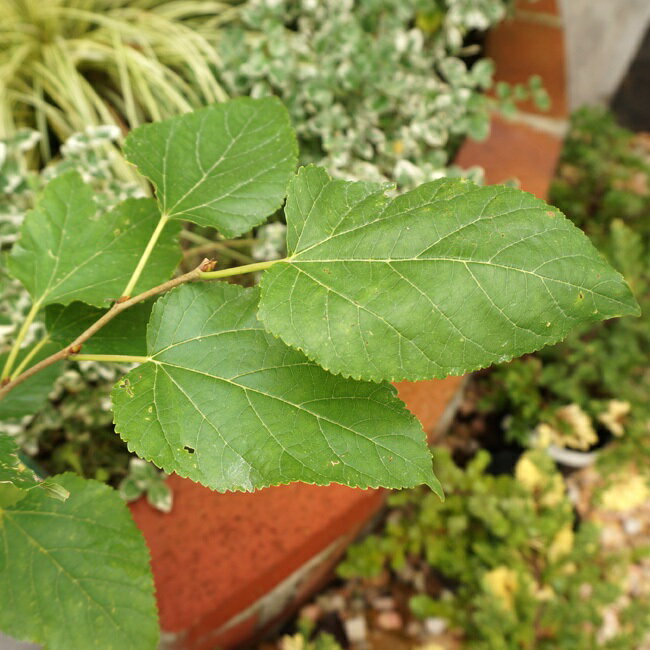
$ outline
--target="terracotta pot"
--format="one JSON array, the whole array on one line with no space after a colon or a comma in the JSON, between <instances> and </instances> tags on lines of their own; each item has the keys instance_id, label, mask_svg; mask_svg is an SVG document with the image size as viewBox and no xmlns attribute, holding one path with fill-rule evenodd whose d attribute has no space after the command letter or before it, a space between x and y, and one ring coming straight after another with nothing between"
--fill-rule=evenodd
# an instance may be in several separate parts
<instances>
[{"instance_id":1,"label":"terracotta pot","mask_svg":"<svg viewBox=\"0 0 650 650\"><path fill-rule=\"evenodd\" d=\"M170 515L153 510L143 498L131 505L132 513L150 548L162 626L167 646L194 650L237 647L241 642L258 634L292 611L327 578L347 546L382 505L386 494L385 490L360 490L338 485L323 487L300 484L270 488L249 494L237 493L219 494L186 479L173 476L168 481L174 495L174 506ZM399 394L413 413L420 418L426 431L433 434L463 380L459 376L442 380L413 383L403 382L398 385Z\"/></svg>"}]
</instances>

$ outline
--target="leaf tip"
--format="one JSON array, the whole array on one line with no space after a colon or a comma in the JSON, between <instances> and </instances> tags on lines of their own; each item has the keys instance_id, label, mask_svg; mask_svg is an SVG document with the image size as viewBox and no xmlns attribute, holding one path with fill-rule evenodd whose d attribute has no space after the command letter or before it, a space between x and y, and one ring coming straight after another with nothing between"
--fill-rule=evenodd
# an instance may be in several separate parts
<instances>
[{"instance_id":1,"label":"leaf tip","mask_svg":"<svg viewBox=\"0 0 650 650\"><path fill-rule=\"evenodd\" d=\"M445 500L445 494L441 484L440 483L437 478L434 477L431 481L427 482L427 485L440 499L443 503Z\"/></svg>"}]
</instances>

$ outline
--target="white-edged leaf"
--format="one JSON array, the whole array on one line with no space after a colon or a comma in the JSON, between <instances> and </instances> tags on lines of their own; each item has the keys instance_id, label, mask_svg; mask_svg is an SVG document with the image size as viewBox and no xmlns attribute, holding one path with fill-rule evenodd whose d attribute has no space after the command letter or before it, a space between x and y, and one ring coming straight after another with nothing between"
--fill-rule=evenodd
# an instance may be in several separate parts
<instances>
[{"instance_id":1,"label":"white-edged leaf","mask_svg":"<svg viewBox=\"0 0 650 650\"><path fill-rule=\"evenodd\" d=\"M33 472L25 466L18 457L18 449L14 440L5 434L0 433L0 484L5 483L11 483L16 486L25 489L35 486L38 482Z\"/></svg>"},{"instance_id":2,"label":"white-edged leaf","mask_svg":"<svg viewBox=\"0 0 650 650\"><path fill-rule=\"evenodd\" d=\"M51 480L41 481L37 478L33 470L26 466L19 456L19 451L14 439L0 432L0 509L14 505L27 496L28 492L35 488L43 489L48 496L63 501L70 495L66 489Z\"/></svg>"},{"instance_id":3,"label":"white-edged leaf","mask_svg":"<svg viewBox=\"0 0 650 650\"><path fill-rule=\"evenodd\" d=\"M14 440L5 434L0 433L0 512L3 507L15 504L26 496L29 490L38 485L38 481L34 473L21 462L18 456L18 449Z\"/></svg>"}]
</instances>

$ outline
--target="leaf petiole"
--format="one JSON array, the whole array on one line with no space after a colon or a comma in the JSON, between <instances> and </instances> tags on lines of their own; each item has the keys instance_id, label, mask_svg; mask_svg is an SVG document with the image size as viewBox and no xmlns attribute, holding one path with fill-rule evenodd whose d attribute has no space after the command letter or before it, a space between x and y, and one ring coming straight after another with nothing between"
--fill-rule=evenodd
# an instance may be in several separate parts
<instances>
[{"instance_id":1,"label":"leaf petiole","mask_svg":"<svg viewBox=\"0 0 650 650\"><path fill-rule=\"evenodd\" d=\"M256 239L252 237L246 238L226 239L217 234L217 241L221 244L228 247L242 247L249 246L255 243ZM207 245L215 243L215 240L210 239L187 229L182 229L180 235L186 240L199 245Z\"/></svg>"},{"instance_id":2,"label":"leaf petiole","mask_svg":"<svg viewBox=\"0 0 650 650\"><path fill-rule=\"evenodd\" d=\"M96 355L79 355L78 351L80 346L94 334L121 312L138 303L185 283L200 280L211 280L260 271L266 269L279 262L288 261L289 257L215 271L202 269L210 268L215 264L206 259L193 270L146 291L134 297L119 301L97 321L67 346L16 376L0 387L0 401L4 398L8 392L37 373L56 362L73 357L79 360L98 360ZM114 355L107 355L101 360L110 361L133 361L138 362L149 361L147 357L135 357L115 355L121 357L110 359L105 357ZM32 318L36 315L38 309L36 309ZM26 328L24 324L21 332Z\"/></svg>"},{"instance_id":3,"label":"leaf petiole","mask_svg":"<svg viewBox=\"0 0 650 650\"><path fill-rule=\"evenodd\" d=\"M0 379L5 379L9 377L18 354L29 329L40 309L40 301L38 301L33 304L24 321L13 344L6 361Z\"/></svg>"},{"instance_id":4,"label":"leaf petiole","mask_svg":"<svg viewBox=\"0 0 650 650\"><path fill-rule=\"evenodd\" d=\"M157 225L149 240L137 265L128 283L123 292L123 297L130 297L142 273L165 226L169 220L168 215L163 213L161 215Z\"/></svg>"},{"instance_id":5,"label":"leaf petiole","mask_svg":"<svg viewBox=\"0 0 650 650\"><path fill-rule=\"evenodd\" d=\"M250 263L253 258L238 251L232 249L228 246L220 242L211 242L187 249L184 253L184 259L196 255L205 255L213 251L219 251L224 256L244 264Z\"/></svg>"},{"instance_id":6,"label":"leaf petiole","mask_svg":"<svg viewBox=\"0 0 650 650\"><path fill-rule=\"evenodd\" d=\"M42 339L33 347L16 368L11 375L11 379L13 379L21 374L23 370L27 367L30 362L43 347L51 341L50 337L51 336L47 335Z\"/></svg>"},{"instance_id":7,"label":"leaf petiole","mask_svg":"<svg viewBox=\"0 0 650 650\"><path fill-rule=\"evenodd\" d=\"M199 274L199 278L203 280L210 280L228 277L238 275L251 273L264 270L272 266L277 263L289 261L287 257L280 259L254 263L236 267L212 271L201 271Z\"/></svg>"},{"instance_id":8,"label":"leaf petiole","mask_svg":"<svg viewBox=\"0 0 650 650\"><path fill-rule=\"evenodd\" d=\"M74 361L89 361L106 362L129 363L145 363L150 361L150 357L145 356L127 355L101 354L72 354L67 358Z\"/></svg>"},{"instance_id":9,"label":"leaf petiole","mask_svg":"<svg viewBox=\"0 0 650 650\"><path fill-rule=\"evenodd\" d=\"M169 290L186 282L191 282L200 279L201 268L210 268L210 260L204 260L201 264L191 271L183 275L172 279L158 286L148 290L132 298L117 302L100 318L67 346L39 362L8 382L4 382L0 387L0 401L4 398L11 390L42 370L57 362L68 358L72 355L78 353L81 345L120 313L132 306L147 299Z\"/></svg>"}]
</instances>

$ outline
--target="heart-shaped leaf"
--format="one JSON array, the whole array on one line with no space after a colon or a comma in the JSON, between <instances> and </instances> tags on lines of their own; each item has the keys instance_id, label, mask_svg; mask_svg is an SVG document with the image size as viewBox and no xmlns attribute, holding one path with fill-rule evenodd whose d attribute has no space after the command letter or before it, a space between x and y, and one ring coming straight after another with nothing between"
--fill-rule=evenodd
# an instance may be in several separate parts
<instances>
[{"instance_id":1,"label":"heart-shaped leaf","mask_svg":"<svg viewBox=\"0 0 650 650\"><path fill-rule=\"evenodd\" d=\"M233 237L248 231L280 207L284 199L287 186L297 162L297 144L286 109L277 98L252 99L239 98L161 122L140 127L129 133L124 146L125 155L154 184L162 213L168 217L217 228L226 236Z\"/></svg>"},{"instance_id":2,"label":"heart-shaped leaf","mask_svg":"<svg viewBox=\"0 0 650 650\"><path fill-rule=\"evenodd\" d=\"M465 180L442 179L422 186L390 201L377 186L330 179L323 168L303 167L290 186L286 209L289 258L264 272L259 316L269 330L332 372L369 380L434 378L467 372L526 353L562 339L577 324L629 314L638 314L638 306L621 275L609 266L584 235L556 209L523 191L501 186L479 187Z\"/></svg>"},{"instance_id":3,"label":"heart-shaped leaf","mask_svg":"<svg viewBox=\"0 0 650 650\"><path fill-rule=\"evenodd\" d=\"M424 482L439 491L421 426L397 398L391 385L360 382L332 375L266 332L256 317L258 291L221 283L210 286L184 285L156 302L148 330L149 361L129 373L113 390L116 429L134 452L169 472L175 472L218 490L248 490L295 481L319 484L339 483L363 487L410 487Z\"/></svg>"}]
</instances>

